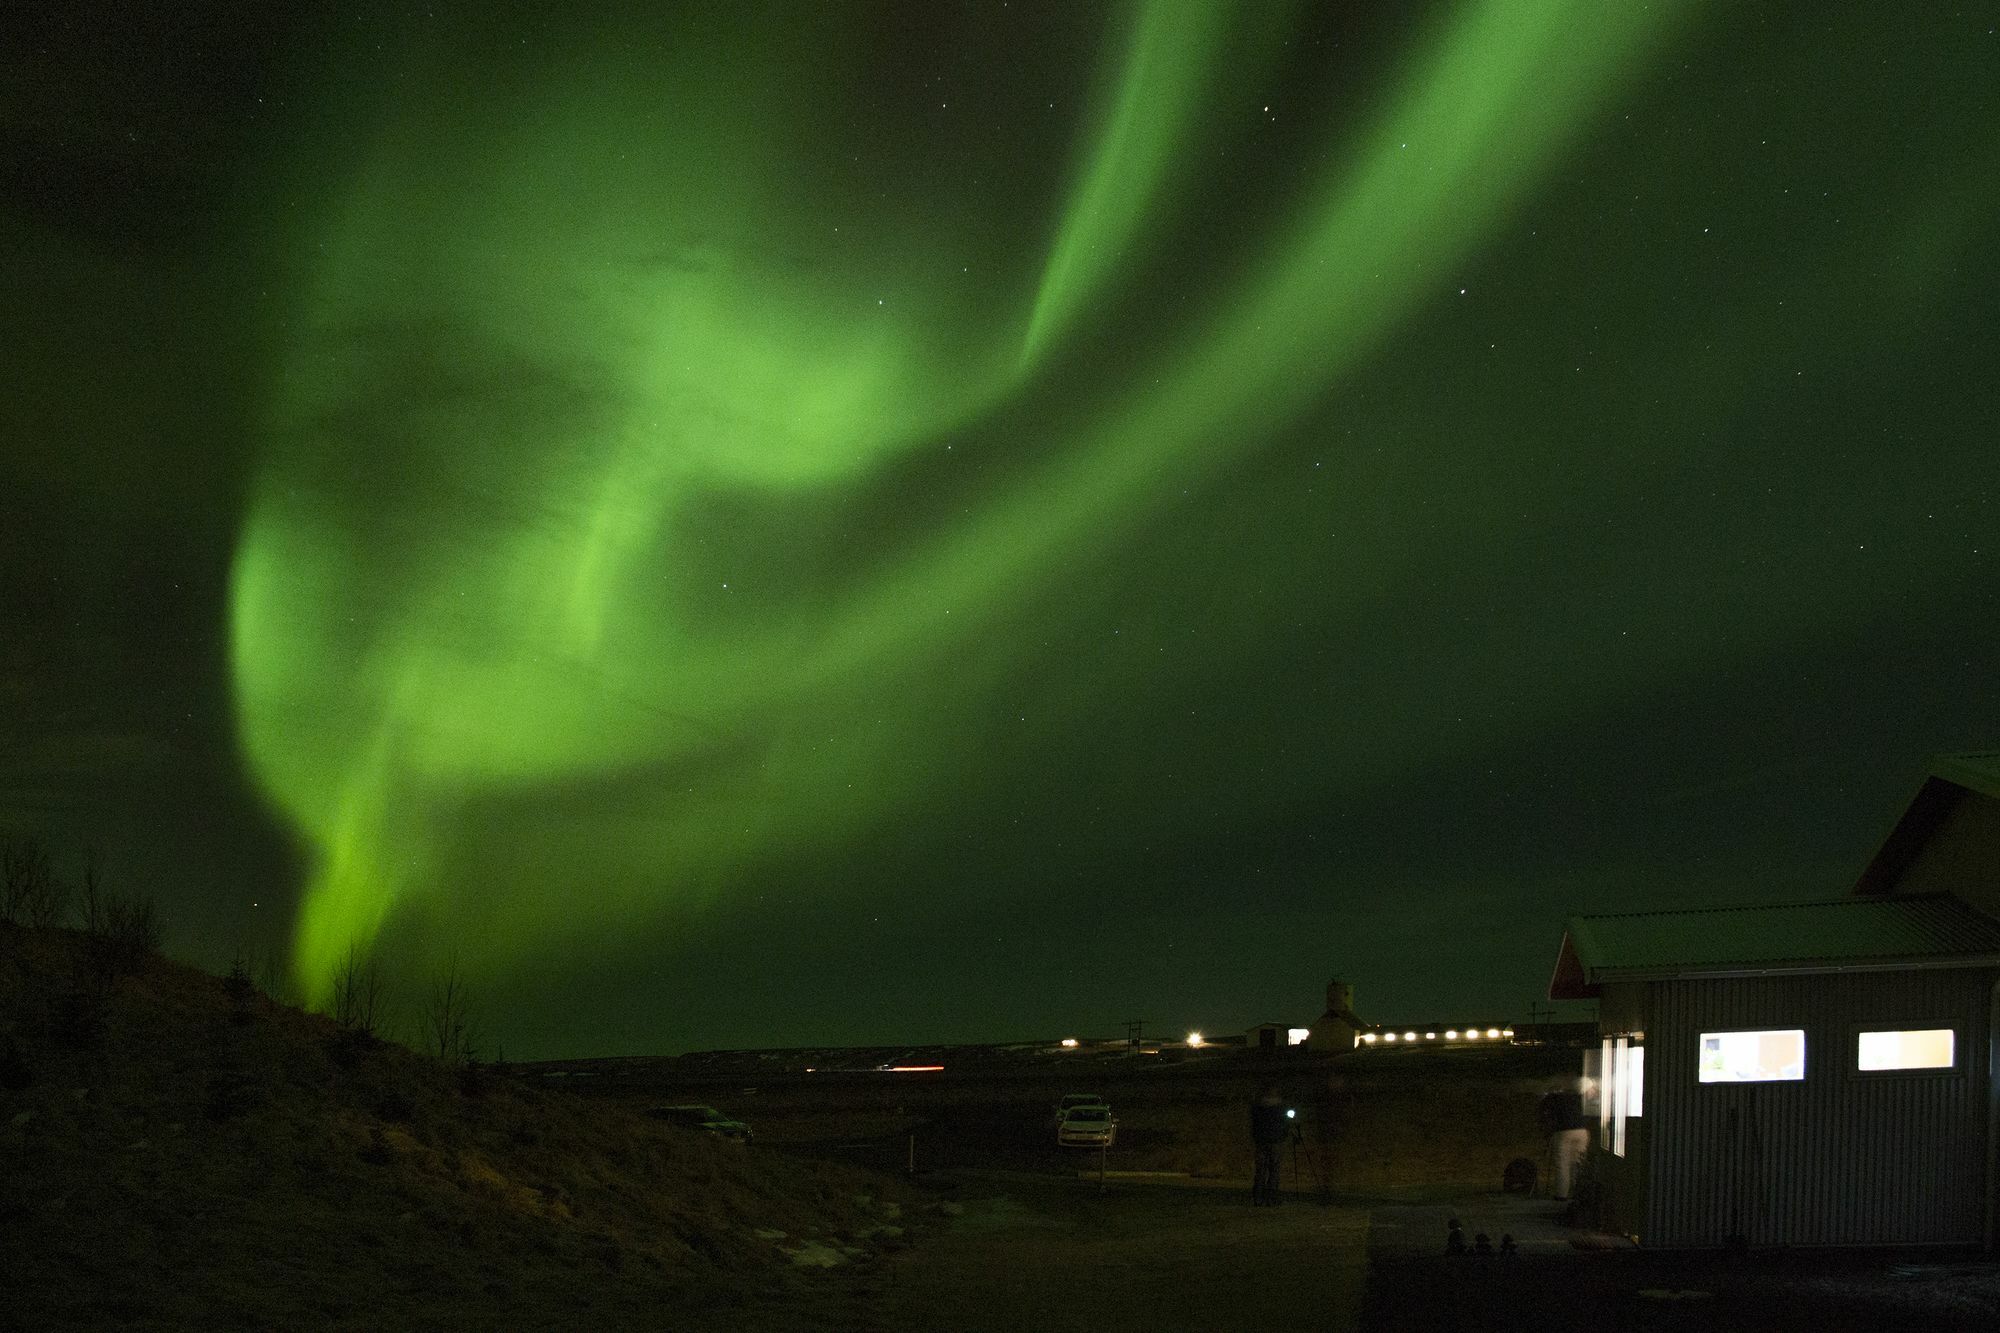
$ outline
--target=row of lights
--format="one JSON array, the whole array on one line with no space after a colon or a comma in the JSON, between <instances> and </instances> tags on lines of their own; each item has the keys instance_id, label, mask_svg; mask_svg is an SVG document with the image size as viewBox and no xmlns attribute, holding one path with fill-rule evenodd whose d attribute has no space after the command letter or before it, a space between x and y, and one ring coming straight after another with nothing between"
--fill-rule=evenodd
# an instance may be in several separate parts
<instances>
[{"instance_id":1,"label":"row of lights","mask_svg":"<svg viewBox=\"0 0 2000 1333\"><path fill-rule=\"evenodd\" d=\"M1442 1035L1446 1041L1489 1039L1513 1038L1514 1030L1509 1027L1483 1029L1469 1028L1465 1030L1449 1029ZM1407 1031L1400 1034L1393 1032L1379 1034L1382 1041L1389 1043L1403 1042L1414 1043L1420 1040L1437 1040L1440 1034L1432 1030L1420 1034L1414 1031ZM1358 1041L1367 1044L1374 1044L1378 1039L1378 1033L1361 1033Z\"/></svg>"},{"instance_id":2,"label":"row of lights","mask_svg":"<svg viewBox=\"0 0 2000 1333\"><path fill-rule=\"evenodd\" d=\"M1306 1043L1307 1032L1301 1027L1295 1027L1288 1034L1288 1044L1298 1048ZM1199 1033L1188 1033L1188 1049L1199 1052L1209 1041ZM1074 1037L1063 1037L1062 1044L1063 1051L1074 1051L1076 1044ZM1508 1037L1514 1036L1514 1029L1508 1029ZM1375 1041L1373 1036L1367 1041ZM1393 1036L1389 1041L1396 1041ZM1432 1033L1432 1037L1436 1037L1436 1033Z\"/></svg>"},{"instance_id":3,"label":"row of lights","mask_svg":"<svg viewBox=\"0 0 2000 1333\"><path fill-rule=\"evenodd\" d=\"M1308 1029L1294 1028L1288 1030L1288 1045L1303 1045L1310 1036ZM1196 1049L1203 1047L1207 1041L1200 1031L1194 1031L1187 1034L1186 1044L1189 1048ZM1074 1037L1065 1037L1059 1042L1063 1049L1077 1049L1080 1041ZM1373 1040L1372 1034L1366 1040ZM1388 1039L1395 1040L1393 1035Z\"/></svg>"}]
</instances>

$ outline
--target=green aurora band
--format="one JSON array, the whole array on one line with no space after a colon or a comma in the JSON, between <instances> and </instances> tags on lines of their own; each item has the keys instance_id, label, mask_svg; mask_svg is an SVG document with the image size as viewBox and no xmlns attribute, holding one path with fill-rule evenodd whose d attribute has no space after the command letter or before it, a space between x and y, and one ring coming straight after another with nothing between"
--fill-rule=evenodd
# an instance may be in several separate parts
<instances>
[{"instance_id":1,"label":"green aurora band","mask_svg":"<svg viewBox=\"0 0 2000 1333\"><path fill-rule=\"evenodd\" d=\"M293 962L307 995L323 1003L342 959L399 920L443 919L485 966L504 967L588 917L668 917L745 878L761 860L892 823L911 797L977 760L933 731L943 703L983 689L982 644L1009 609L1055 586L1161 486L1224 468L1314 403L1490 232L1662 37L1664 6L1487 0L1414 38L1360 135L1325 127L1311 174L1218 255L1178 325L1131 335L1116 378L1079 379L1077 349L1119 342L1118 297L1144 270L1161 226L1197 195L1246 50L1274 58L1294 17L1282 6L1166 2L1114 14L1098 83L1052 217L996 236L976 204L844 189L802 156L840 79L865 79L833 32L745 17L652 45L599 32L522 63L492 55L475 86L462 39L418 43L395 74L395 99L353 109L367 131L302 248L309 256L268 407L269 449L241 535L234 574L232 645L240 737L261 787L314 857ZM945 477L939 457L987 460L1005 482L896 511L878 499L897 478ZM450 890L504 860L507 875L470 910ZM493 811L508 812L505 849L490 845Z\"/></svg>"}]
</instances>

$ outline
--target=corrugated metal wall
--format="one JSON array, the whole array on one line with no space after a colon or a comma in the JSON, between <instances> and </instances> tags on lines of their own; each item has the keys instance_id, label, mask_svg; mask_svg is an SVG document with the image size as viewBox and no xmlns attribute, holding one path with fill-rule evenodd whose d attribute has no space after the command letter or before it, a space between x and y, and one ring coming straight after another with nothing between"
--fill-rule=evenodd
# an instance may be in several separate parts
<instances>
[{"instance_id":1,"label":"corrugated metal wall","mask_svg":"<svg viewBox=\"0 0 2000 1333\"><path fill-rule=\"evenodd\" d=\"M1751 1245L1978 1244L1984 1237L1992 971L1938 970L1655 982L1647 986L1646 1215L1640 1238L1650 1246L1713 1246L1739 1235ZM1806 1031L1806 1078L1796 1082L1701 1084L1696 1080L1700 1032L1798 1027ZM1959 1067L1955 1072L1857 1076L1853 1072L1854 1025L1888 1022L1921 1027L1944 1021L1959 1026Z\"/></svg>"}]
</instances>

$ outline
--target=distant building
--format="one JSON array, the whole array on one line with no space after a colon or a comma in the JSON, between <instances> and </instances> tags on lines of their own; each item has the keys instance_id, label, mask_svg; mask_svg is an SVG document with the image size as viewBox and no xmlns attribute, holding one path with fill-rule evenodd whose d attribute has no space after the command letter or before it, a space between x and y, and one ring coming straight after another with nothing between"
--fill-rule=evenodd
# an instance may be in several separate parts
<instances>
[{"instance_id":1,"label":"distant building","mask_svg":"<svg viewBox=\"0 0 2000 1333\"><path fill-rule=\"evenodd\" d=\"M1356 1017L1353 1009L1354 989L1352 985L1336 979L1329 982L1326 989L1326 1010L1310 1027L1306 1046L1314 1053L1339 1053L1355 1050L1357 1035L1367 1027Z\"/></svg>"},{"instance_id":2,"label":"distant building","mask_svg":"<svg viewBox=\"0 0 2000 1333\"><path fill-rule=\"evenodd\" d=\"M1293 1049L1305 1049L1312 1031L1306 1027L1281 1023L1261 1023L1248 1030L1244 1038L1244 1044L1249 1048L1273 1053Z\"/></svg>"},{"instance_id":3,"label":"distant building","mask_svg":"<svg viewBox=\"0 0 2000 1333\"><path fill-rule=\"evenodd\" d=\"M1994 1149L2000 1138L2000 1088L1992 1061L2000 1001L2000 766L1990 755L1942 757L1848 898L1825 902L1580 916L1569 921L1550 988L1551 999L1598 999L1600 1043L1584 1071L1599 1125L1591 1172L1602 1188L1602 1224L1650 1246L1791 1245L1993 1245L2000 1192Z\"/></svg>"}]
</instances>

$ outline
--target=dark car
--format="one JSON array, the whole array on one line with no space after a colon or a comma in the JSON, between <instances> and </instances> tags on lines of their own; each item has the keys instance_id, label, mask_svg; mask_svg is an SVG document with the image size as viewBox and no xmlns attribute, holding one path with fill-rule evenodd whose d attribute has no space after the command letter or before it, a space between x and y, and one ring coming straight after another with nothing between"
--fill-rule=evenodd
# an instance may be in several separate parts
<instances>
[{"instance_id":1,"label":"dark car","mask_svg":"<svg viewBox=\"0 0 2000 1333\"><path fill-rule=\"evenodd\" d=\"M690 1105L653 1106L646 1112L649 1116L688 1128L697 1129L717 1136L748 1144L752 1141L753 1132L748 1124L733 1118L712 1106Z\"/></svg>"}]
</instances>

